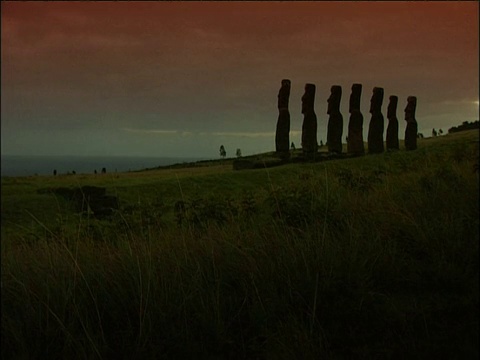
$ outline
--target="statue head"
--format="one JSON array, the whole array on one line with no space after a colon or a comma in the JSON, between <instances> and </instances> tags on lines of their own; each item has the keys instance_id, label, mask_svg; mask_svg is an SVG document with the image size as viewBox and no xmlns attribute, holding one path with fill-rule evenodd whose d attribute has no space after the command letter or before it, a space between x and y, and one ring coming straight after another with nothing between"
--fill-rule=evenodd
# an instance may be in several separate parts
<instances>
[{"instance_id":1,"label":"statue head","mask_svg":"<svg viewBox=\"0 0 480 360\"><path fill-rule=\"evenodd\" d=\"M384 90L383 88L378 87L374 87L373 92L373 94L371 100L370 113L379 112L381 112L381 107L383 102Z\"/></svg>"},{"instance_id":2,"label":"statue head","mask_svg":"<svg viewBox=\"0 0 480 360\"><path fill-rule=\"evenodd\" d=\"M289 79L283 79L281 82L281 86L280 90L278 94L278 108L281 109L288 109L289 98L290 94L291 83Z\"/></svg>"},{"instance_id":3,"label":"statue head","mask_svg":"<svg viewBox=\"0 0 480 360\"><path fill-rule=\"evenodd\" d=\"M389 97L389 103L387 111L387 118L391 118L396 117L396 113L398 101L398 97L393 95Z\"/></svg>"},{"instance_id":4,"label":"statue head","mask_svg":"<svg viewBox=\"0 0 480 360\"><path fill-rule=\"evenodd\" d=\"M282 87L286 87L290 88L291 86L291 81L288 79L282 79L281 84Z\"/></svg>"},{"instance_id":5,"label":"statue head","mask_svg":"<svg viewBox=\"0 0 480 360\"><path fill-rule=\"evenodd\" d=\"M350 113L354 110L360 110L360 105L362 88L362 84L353 84L351 89L352 91L350 96L349 111Z\"/></svg>"},{"instance_id":6,"label":"statue head","mask_svg":"<svg viewBox=\"0 0 480 360\"><path fill-rule=\"evenodd\" d=\"M415 115L417 99L415 96L408 96L407 100L407 104L405 110L405 120L409 121L410 120L416 121L415 120Z\"/></svg>"},{"instance_id":7,"label":"statue head","mask_svg":"<svg viewBox=\"0 0 480 360\"><path fill-rule=\"evenodd\" d=\"M305 85L305 92L303 96L302 97L302 113L307 113L305 112L313 111L314 107L314 101L316 89L316 85L308 83L306 84Z\"/></svg>"},{"instance_id":8,"label":"statue head","mask_svg":"<svg viewBox=\"0 0 480 360\"><path fill-rule=\"evenodd\" d=\"M331 88L331 94L328 100L327 99L328 103L327 114L339 113L340 111L340 104L342 92L342 90L341 86L335 85L334 84Z\"/></svg>"}]
</instances>

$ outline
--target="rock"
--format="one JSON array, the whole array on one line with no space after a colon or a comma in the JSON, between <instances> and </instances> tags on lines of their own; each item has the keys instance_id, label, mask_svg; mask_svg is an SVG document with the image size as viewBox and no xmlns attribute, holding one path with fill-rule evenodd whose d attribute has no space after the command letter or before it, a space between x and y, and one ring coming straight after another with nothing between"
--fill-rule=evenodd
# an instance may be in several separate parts
<instances>
[{"instance_id":1,"label":"rock","mask_svg":"<svg viewBox=\"0 0 480 360\"><path fill-rule=\"evenodd\" d=\"M398 121L396 114L398 101L398 97L393 95L389 97L389 103L387 113L388 124L387 128L386 137L386 146L387 150L398 150L399 148L398 130L399 126Z\"/></svg>"},{"instance_id":2,"label":"rock","mask_svg":"<svg viewBox=\"0 0 480 360\"><path fill-rule=\"evenodd\" d=\"M104 218L113 214L114 210L118 208L118 200L116 196L102 195L104 196L92 197L88 199L88 204L91 210L96 218Z\"/></svg>"},{"instance_id":3,"label":"rock","mask_svg":"<svg viewBox=\"0 0 480 360\"><path fill-rule=\"evenodd\" d=\"M104 196L106 193L106 188L102 187L92 186L82 186L79 190L79 192L76 188L75 191L77 196L81 196L81 195L88 199L88 198L99 197Z\"/></svg>"},{"instance_id":4,"label":"rock","mask_svg":"<svg viewBox=\"0 0 480 360\"><path fill-rule=\"evenodd\" d=\"M275 136L276 150L277 154L282 158L288 158L290 154L289 149L290 141L289 143L290 120L290 116L288 108L291 84L290 80L284 78L281 82L281 87L278 94L278 107L279 113L276 130L276 138Z\"/></svg>"},{"instance_id":5,"label":"rock","mask_svg":"<svg viewBox=\"0 0 480 360\"><path fill-rule=\"evenodd\" d=\"M327 114L329 114L329 117L327 129L327 137L328 151L334 153L342 153L342 144L343 122L343 117L340 111L340 104L341 100L342 90L341 86L335 85L331 87L331 94L328 100L328 107Z\"/></svg>"},{"instance_id":6,"label":"rock","mask_svg":"<svg viewBox=\"0 0 480 360\"><path fill-rule=\"evenodd\" d=\"M406 150L415 150L417 147L417 139L418 125L415 116L416 107L417 99L415 96L409 96L407 99L407 105L405 109L405 119L407 123L405 134L405 146Z\"/></svg>"},{"instance_id":7,"label":"rock","mask_svg":"<svg viewBox=\"0 0 480 360\"><path fill-rule=\"evenodd\" d=\"M303 152L307 158L314 158L316 154L318 149L317 136L317 118L314 109L314 105L316 86L313 84L306 83L305 88L305 92L302 98L302 113L304 114L304 118L302 128L302 148Z\"/></svg>"},{"instance_id":8,"label":"rock","mask_svg":"<svg viewBox=\"0 0 480 360\"><path fill-rule=\"evenodd\" d=\"M362 88L362 84L353 84L352 87L352 94L351 92L349 107L350 117L348 129L347 152L352 154L361 155L365 153L364 147L363 136L363 116L360 110L360 104Z\"/></svg>"},{"instance_id":9,"label":"rock","mask_svg":"<svg viewBox=\"0 0 480 360\"><path fill-rule=\"evenodd\" d=\"M243 159L237 159L233 161L233 170L237 170L254 169L255 167L255 163L253 160Z\"/></svg>"},{"instance_id":10,"label":"rock","mask_svg":"<svg viewBox=\"0 0 480 360\"><path fill-rule=\"evenodd\" d=\"M95 218L103 218L112 214L114 209L118 209L119 206L117 197L106 195L106 188L94 186L84 186L76 189L62 187L51 189L39 189L38 193L52 193L61 196L67 200L72 202L75 207L75 210L79 212L86 212L89 208L92 212Z\"/></svg>"},{"instance_id":11,"label":"rock","mask_svg":"<svg viewBox=\"0 0 480 360\"><path fill-rule=\"evenodd\" d=\"M371 99L371 103L370 112L372 115L371 120L369 125L368 138L368 153L382 153L384 150L383 134L384 130L384 118L381 112L381 107L383 102L384 90L383 88L375 87L373 90L373 94Z\"/></svg>"}]
</instances>

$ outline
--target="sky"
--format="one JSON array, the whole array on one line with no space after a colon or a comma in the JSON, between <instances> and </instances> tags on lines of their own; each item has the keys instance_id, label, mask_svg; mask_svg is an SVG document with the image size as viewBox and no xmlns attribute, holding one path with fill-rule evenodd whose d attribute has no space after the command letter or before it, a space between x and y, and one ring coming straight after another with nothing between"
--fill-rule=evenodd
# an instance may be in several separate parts
<instances>
[{"instance_id":1,"label":"sky","mask_svg":"<svg viewBox=\"0 0 480 360\"><path fill-rule=\"evenodd\" d=\"M370 123L369 105L373 87L384 87L385 95L382 109L387 127L386 113L389 95L398 95L399 138L403 140L405 131L404 110L408 96L417 96L416 117L419 131L430 137L432 128L447 130L466 121L478 120L479 114L479 4L474 2L159 2L15 2L1 1L1 153L11 155L62 155L192 157L218 158L220 145L224 145L229 158L239 148L246 155L275 150L275 130L278 117L277 98L282 79L291 79L290 111L291 121L290 140L300 147L302 122L301 103L305 83L316 84L315 110L318 121L318 140L325 142L328 118L327 103L331 85L342 85L343 140L347 134L349 115L348 106L352 83L363 83L361 110L364 117L364 140Z\"/></svg>"}]
</instances>

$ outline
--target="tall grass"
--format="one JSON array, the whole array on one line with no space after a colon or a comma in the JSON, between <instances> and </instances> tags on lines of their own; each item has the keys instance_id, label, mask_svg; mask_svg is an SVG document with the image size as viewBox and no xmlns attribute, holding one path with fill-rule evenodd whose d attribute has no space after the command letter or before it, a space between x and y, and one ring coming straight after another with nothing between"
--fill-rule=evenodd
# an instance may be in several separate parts
<instances>
[{"instance_id":1,"label":"tall grass","mask_svg":"<svg viewBox=\"0 0 480 360\"><path fill-rule=\"evenodd\" d=\"M443 143L416 151L370 156L365 158L306 165L290 165L283 168L238 173L248 184L229 197L229 191L201 196L202 182L195 195L179 180L183 194L165 200L161 207L144 201L129 212L121 210L110 222L75 216L63 208L54 226L47 225L34 213L32 220L41 229L34 238L23 235L2 237L2 354L3 358L154 359L205 358L212 359L355 359L452 358L465 359L478 357L478 218L478 174L474 168L477 143ZM183 200L187 207L180 224L174 218L173 201ZM237 174L224 173L205 181L225 183ZM259 182L258 178L271 179L262 187L248 186ZM195 179L185 178L186 183L194 183Z\"/></svg>"}]
</instances>

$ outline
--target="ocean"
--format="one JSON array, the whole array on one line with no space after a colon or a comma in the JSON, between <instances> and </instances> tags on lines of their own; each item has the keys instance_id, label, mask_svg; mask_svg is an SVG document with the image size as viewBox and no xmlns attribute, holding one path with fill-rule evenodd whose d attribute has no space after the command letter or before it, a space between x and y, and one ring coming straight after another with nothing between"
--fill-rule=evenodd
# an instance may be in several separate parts
<instances>
[{"instance_id":1,"label":"ocean","mask_svg":"<svg viewBox=\"0 0 480 360\"><path fill-rule=\"evenodd\" d=\"M53 171L56 170L58 175L70 173L74 171L78 174L93 174L95 170L100 174L103 167L108 172L122 172L140 170L179 163L205 160L205 158L179 158L157 157L132 157L112 156L108 157L74 156L34 156L12 155L1 155L1 176L21 176L44 175L53 175Z\"/></svg>"}]
</instances>

